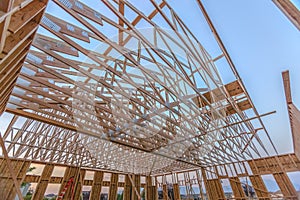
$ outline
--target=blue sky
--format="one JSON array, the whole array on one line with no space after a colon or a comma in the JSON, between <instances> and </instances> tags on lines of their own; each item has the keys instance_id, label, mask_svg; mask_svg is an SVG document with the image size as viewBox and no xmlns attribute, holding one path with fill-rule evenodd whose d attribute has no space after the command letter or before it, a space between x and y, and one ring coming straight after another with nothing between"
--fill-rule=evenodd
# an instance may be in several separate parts
<instances>
[{"instance_id":1,"label":"blue sky","mask_svg":"<svg viewBox=\"0 0 300 200\"><path fill-rule=\"evenodd\" d=\"M298 9L300 9L300 1L298 0L291 0Z\"/></svg>"},{"instance_id":2,"label":"blue sky","mask_svg":"<svg viewBox=\"0 0 300 200\"><path fill-rule=\"evenodd\" d=\"M300 50L300 35L297 29L275 5L272 1L266 0L254 0L250 1L230 0L223 1L215 0L202 0L203 3L227 49L254 103L261 114L275 110L278 113L262 118L276 146L281 153L292 152L292 142L281 76L281 72L285 70L290 70L291 82L293 99L295 104L300 108L300 58L299 54ZM176 11L191 28L200 41L213 57L220 55L211 39L209 27L198 20L203 18L200 13L196 1L184 1L177 0L173 1L169 1ZM231 77L219 66L224 82L230 81Z\"/></svg>"}]
</instances>

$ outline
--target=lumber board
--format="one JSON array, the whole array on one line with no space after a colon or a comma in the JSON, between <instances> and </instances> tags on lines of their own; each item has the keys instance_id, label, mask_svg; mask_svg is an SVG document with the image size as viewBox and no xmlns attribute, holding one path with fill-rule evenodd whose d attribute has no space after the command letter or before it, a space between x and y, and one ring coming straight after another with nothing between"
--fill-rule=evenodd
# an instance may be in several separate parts
<instances>
[{"instance_id":1,"label":"lumber board","mask_svg":"<svg viewBox=\"0 0 300 200\"><path fill-rule=\"evenodd\" d=\"M291 200L297 200L297 193L295 188L293 184L290 180L286 173L284 172L280 172L282 173L274 173L273 175L281 191L284 196Z\"/></svg>"},{"instance_id":2,"label":"lumber board","mask_svg":"<svg viewBox=\"0 0 300 200\"><path fill-rule=\"evenodd\" d=\"M259 199L270 200L271 200L270 196L261 176L257 175L253 175L249 176L249 177L252 184L256 194Z\"/></svg>"},{"instance_id":3,"label":"lumber board","mask_svg":"<svg viewBox=\"0 0 300 200\"><path fill-rule=\"evenodd\" d=\"M52 164L46 164L40 177L35 191L32 198L34 200L39 200L43 198L52 174L54 167L54 165Z\"/></svg>"},{"instance_id":4,"label":"lumber board","mask_svg":"<svg viewBox=\"0 0 300 200\"><path fill-rule=\"evenodd\" d=\"M299 31L300 29L300 12L298 8L293 4L291 0L273 0L273 1L279 8L298 29Z\"/></svg>"},{"instance_id":5,"label":"lumber board","mask_svg":"<svg viewBox=\"0 0 300 200\"><path fill-rule=\"evenodd\" d=\"M115 199L117 198L118 186L118 174L114 173L112 173L111 176L109 191L109 199Z\"/></svg>"},{"instance_id":6,"label":"lumber board","mask_svg":"<svg viewBox=\"0 0 300 200\"><path fill-rule=\"evenodd\" d=\"M103 178L104 174L103 172L97 171L96 173L95 171L93 184L92 186L90 200L96 200L100 199L101 190L103 182Z\"/></svg>"}]
</instances>

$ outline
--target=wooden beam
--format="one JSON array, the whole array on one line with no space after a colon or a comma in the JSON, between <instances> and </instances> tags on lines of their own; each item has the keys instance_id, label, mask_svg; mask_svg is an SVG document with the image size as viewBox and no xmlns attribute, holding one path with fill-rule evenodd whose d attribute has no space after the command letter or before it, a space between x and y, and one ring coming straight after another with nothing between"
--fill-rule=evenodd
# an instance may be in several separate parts
<instances>
[{"instance_id":1,"label":"wooden beam","mask_svg":"<svg viewBox=\"0 0 300 200\"><path fill-rule=\"evenodd\" d=\"M67 167L65 171L62 183L60 187L59 192L58 194L62 194L61 193L72 176L74 179L74 180L70 186L69 186L65 192L65 193L62 199L65 200L73 199L74 192L73 194L73 187L74 189L77 182L76 182L78 175L80 172L80 168L78 167Z\"/></svg>"},{"instance_id":2,"label":"wooden beam","mask_svg":"<svg viewBox=\"0 0 300 200\"><path fill-rule=\"evenodd\" d=\"M284 197L288 197L286 198L292 200L297 200L297 192L293 184L286 173L284 172L280 172L282 173L274 173L273 175Z\"/></svg>"},{"instance_id":3,"label":"wooden beam","mask_svg":"<svg viewBox=\"0 0 300 200\"><path fill-rule=\"evenodd\" d=\"M162 190L163 192L163 200L170 200L168 196L168 188L167 184L163 184Z\"/></svg>"},{"instance_id":4,"label":"wooden beam","mask_svg":"<svg viewBox=\"0 0 300 200\"><path fill-rule=\"evenodd\" d=\"M246 195L245 194L242 186L240 181L238 177L232 177L230 178L229 179L229 180L234 196L236 199L246 199Z\"/></svg>"},{"instance_id":5,"label":"wooden beam","mask_svg":"<svg viewBox=\"0 0 300 200\"><path fill-rule=\"evenodd\" d=\"M24 61L22 58L27 54L27 49L32 41L34 34L38 27L39 22L44 11L46 6L47 0L29 0L23 1L15 0L3 0L0 4L0 10L7 12L2 16L0 12L1 19L0 26L0 73L0 83L1 87L6 84L6 89L1 88L0 109L0 114L4 111L4 107L6 104L10 93L19 73L19 70ZM20 53L22 53L22 57L20 59ZM19 59L17 60L14 59L19 57ZM12 62L18 62L13 64Z\"/></svg>"},{"instance_id":6,"label":"wooden beam","mask_svg":"<svg viewBox=\"0 0 300 200\"><path fill-rule=\"evenodd\" d=\"M3 155L4 155L7 167L9 170L11 176L13 180L14 185L18 196L20 198L18 199L23 199L23 197L20 189L21 187L21 186L17 179L16 172L15 172L7 151L5 145L4 141L1 134L0 135L0 147L1 145Z\"/></svg>"},{"instance_id":7,"label":"wooden beam","mask_svg":"<svg viewBox=\"0 0 300 200\"><path fill-rule=\"evenodd\" d=\"M153 185L153 181L154 177L150 176L146 176L146 180L145 193L146 200L156 200L157 196L157 189L155 185ZM176 198L175 200L177 200Z\"/></svg>"},{"instance_id":8,"label":"wooden beam","mask_svg":"<svg viewBox=\"0 0 300 200\"><path fill-rule=\"evenodd\" d=\"M115 199L117 198L118 186L118 174L112 173L111 176L110 186L109 193L109 199Z\"/></svg>"},{"instance_id":9,"label":"wooden beam","mask_svg":"<svg viewBox=\"0 0 300 200\"><path fill-rule=\"evenodd\" d=\"M37 15L42 12L45 8L46 7L46 3L41 1L34 1L19 11L13 14L10 21L10 26L9 24L8 30L12 32L13 33L15 33L19 30L24 26L28 25L27 23Z\"/></svg>"},{"instance_id":10,"label":"wooden beam","mask_svg":"<svg viewBox=\"0 0 300 200\"><path fill-rule=\"evenodd\" d=\"M261 176L257 175L253 175L249 176L250 178L250 180L252 184L256 194L259 199L270 200L271 200L270 195L267 189Z\"/></svg>"},{"instance_id":11,"label":"wooden beam","mask_svg":"<svg viewBox=\"0 0 300 200\"><path fill-rule=\"evenodd\" d=\"M21 163L21 166L17 173L17 178L20 183L23 183L26 176L26 174L31 163L30 161L17 161ZM14 200L16 198L17 194L17 189L12 185L13 187L11 189L7 198L9 200Z\"/></svg>"},{"instance_id":12,"label":"wooden beam","mask_svg":"<svg viewBox=\"0 0 300 200\"><path fill-rule=\"evenodd\" d=\"M6 13L7 13L11 10L14 0L2 0L0 3L0 16L3 15L6 17L4 17L3 22L1 19L0 22L0 54L2 53L5 43L6 38L8 34L7 35L7 30L10 23L11 15L10 15L5 16L5 14Z\"/></svg>"},{"instance_id":13,"label":"wooden beam","mask_svg":"<svg viewBox=\"0 0 300 200\"><path fill-rule=\"evenodd\" d=\"M173 200L181 200L180 192L180 188L178 183L174 183L173 185L174 197L175 199Z\"/></svg>"},{"instance_id":14,"label":"wooden beam","mask_svg":"<svg viewBox=\"0 0 300 200\"><path fill-rule=\"evenodd\" d=\"M299 8L296 7L291 0L273 0L273 1L278 7L298 29L300 32L300 13Z\"/></svg>"},{"instance_id":15,"label":"wooden beam","mask_svg":"<svg viewBox=\"0 0 300 200\"><path fill-rule=\"evenodd\" d=\"M8 108L7 107L6 112L8 112L17 115L25 117L31 119L39 121L56 126L63 128L65 128L73 131L77 131L76 127L71 125L65 124L61 122L54 120L46 118L43 117L32 113L27 112L20 110Z\"/></svg>"},{"instance_id":16,"label":"wooden beam","mask_svg":"<svg viewBox=\"0 0 300 200\"><path fill-rule=\"evenodd\" d=\"M298 108L293 104L290 104L289 107L288 111L289 109L290 122L292 131L293 141L294 150L295 154L298 158L300 161L300 112Z\"/></svg>"},{"instance_id":17,"label":"wooden beam","mask_svg":"<svg viewBox=\"0 0 300 200\"><path fill-rule=\"evenodd\" d=\"M244 93L239 81L236 80L223 86L224 87L217 88L210 91L206 92L201 96L195 97L192 99L200 108L206 106L210 103L221 101L225 99L226 99L226 94L225 89L230 96L231 97L233 97L241 94Z\"/></svg>"},{"instance_id":18,"label":"wooden beam","mask_svg":"<svg viewBox=\"0 0 300 200\"><path fill-rule=\"evenodd\" d=\"M292 102L292 98L290 84L290 80L289 71L286 71L282 72L282 77L284 86L284 90L287 104L291 104Z\"/></svg>"},{"instance_id":19,"label":"wooden beam","mask_svg":"<svg viewBox=\"0 0 300 200\"><path fill-rule=\"evenodd\" d=\"M252 173L258 175L262 175L271 174L275 172L282 172L284 168L285 173L286 172L291 172L300 171L300 161L296 156L295 154L287 154L283 155L280 155L271 157L255 159L247 161L251 169Z\"/></svg>"},{"instance_id":20,"label":"wooden beam","mask_svg":"<svg viewBox=\"0 0 300 200\"><path fill-rule=\"evenodd\" d=\"M131 189L131 199L134 200L141 200L140 191L140 185L141 187L140 180L140 175L128 175L128 177L130 181L132 186Z\"/></svg>"},{"instance_id":21,"label":"wooden beam","mask_svg":"<svg viewBox=\"0 0 300 200\"><path fill-rule=\"evenodd\" d=\"M46 190L52 174L54 167L54 165L49 163L50 164L46 164L40 177L34 193L32 197L32 200L39 200L44 198L44 195Z\"/></svg>"},{"instance_id":22,"label":"wooden beam","mask_svg":"<svg viewBox=\"0 0 300 200\"><path fill-rule=\"evenodd\" d=\"M294 150L296 156L300 159L300 112L298 108L293 104L291 92L290 82L289 71L284 71L283 73L282 71L282 76L283 80L284 88L286 99L288 109L290 124L292 133Z\"/></svg>"},{"instance_id":23,"label":"wooden beam","mask_svg":"<svg viewBox=\"0 0 300 200\"><path fill-rule=\"evenodd\" d=\"M74 195L73 200L81 200L82 192L82 188L84 184L84 180L86 172L86 170L84 169L80 169L80 174L78 174L78 176L77 180L75 184L76 184L74 190Z\"/></svg>"},{"instance_id":24,"label":"wooden beam","mask_svg":"<svg viewBox=\"0 0 300 200\"><path fill-rule=\"evenodd\" d=\"M101 190L103 182L104 173L100 171L96 171L94 174L94 179L92 187L91 192L90 200L99 200L100 198Z\"/></svg>"},{"instance_id":25,"label":"wooden beam","mask_svg":"<svg viewBox=\"0 0 300 200\"><path fill-rule=\"evenodd\" d=\"M1 0L0 5L0 11L4 12L8 12L9 10L12 6L14 1L12 0Z\"/></svg>"},{"instance_id":26,"label":"wooden beam","mask_svg":"<svg viewBox=\"0 0 300 200\"><path fill-rule=\"evenodd\" d=\"M131 190L132 192L131 188L132 188L131 182L129 178L130 175L128 174L129 175L125 175L125 179L124 192L123 200L131 200Z\"/></svg>"},{"instance_id":27,"label":"wooden beam","mask_svg":"<svg viewBox=\"0 0 300 200\"><path fill-rule=\"evenodd\" d=\"M212 199L225 199L225 194L223 188L219 179L211 179L207 180L207 193L209 193L209 197Z\"/></svg>"}]
</instances>

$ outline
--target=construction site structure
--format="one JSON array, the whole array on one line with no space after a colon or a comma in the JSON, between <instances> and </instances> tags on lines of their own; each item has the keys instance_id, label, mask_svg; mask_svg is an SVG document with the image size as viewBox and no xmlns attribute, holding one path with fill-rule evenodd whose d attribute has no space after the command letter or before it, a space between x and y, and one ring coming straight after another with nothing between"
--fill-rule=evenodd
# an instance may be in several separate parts
<instances>
[{"instance_id":1,"label":"construction site structure","mask_svg":"<svg viewBox=\"0 0 300 200\"><path fill-rule=\"evenodd\" d=\"M201 14L203 22L211 31L213 40L221 54L212 57L200 42L206 38L196 38L193 31L166 0L149 0L141 1L111 0L90 1L68 0L1 0L0 5L0 115L7 115L7 126L0 136L0 199L8 200L23 199L22 183L29 183L36 186L32 195L33 200L43 199L49 185L59 186L57 199L83 199L82 191L90 190L88 200L99 200L105 192L109 200L156 200L205 199L214 200L237 199L258 199L262 200L281 199L295 200L300 199L299 195L287 173L300 171L300 111L293 103L288 70L282 73L283 82L293 141L294 152L289 154L279 154L261 118L275 112L259 114L237 70L201 0L192 0ZM290 0L274 0L274 2L299 29L300 12ZM262 178L271 174L280 189L280 193L271 193ZM225 62L233 79L224 83L216 62ZM42 173L32 174L27 171L32 166L37 166ZM231 189L230 195L224 188L225 182ZM62 176L54 175L56 170L63 172ZM261 137L268 138L264 142Z\"/></svg>"}]
</instances>

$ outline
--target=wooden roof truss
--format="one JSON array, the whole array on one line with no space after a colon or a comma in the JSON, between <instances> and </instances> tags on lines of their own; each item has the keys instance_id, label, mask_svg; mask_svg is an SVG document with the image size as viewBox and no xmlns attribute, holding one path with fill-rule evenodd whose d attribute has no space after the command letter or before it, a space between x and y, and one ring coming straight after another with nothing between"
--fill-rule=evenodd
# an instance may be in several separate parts
<instances>
[{"instance_id":1,"label":"wooden roof truss","mask_svg":"<svg viewBox=\"0 0 300 200\"><path fill-rule=\"evenodd\" d=\"M130 1L100 1L97 7L75 0L50 0L46 12L41 19L40 25L30 48L23 44L26 39L31 37L37 27L33 29L29 25L36 26L35 21L45 8L45 1L32 1L30 5L37 4L26 19L10 24L8 30L12 35L23 29L29 29L26 37L22 38L22 44L12 42L10 47L4 46L1 55L14 56L16 60L12 67L5 61L1 62L1 71L12 74L10 70L16 70L15 77L8 76L7 80L1 79L1 107L6 106L6 112L21 116L19 125L15 116L4 137L8 152L13 157L75 165L143 174L165 172L241 161L270 154L259 139L258 131L268 135L258 113L255 108L224 47L220 45L221 55L213 59L192 32L166 1L157 1L151 0L144 3L152 10L140 8ZM223 83L215 62L223 58L230 66L236 80L230 83ZM51 14L51 9L58 10Z\"/></svg>"}]
</instances>

